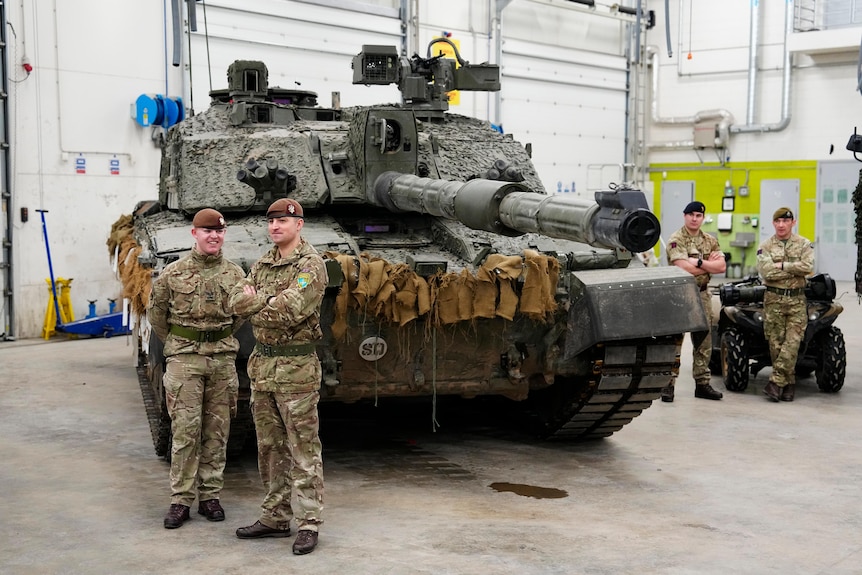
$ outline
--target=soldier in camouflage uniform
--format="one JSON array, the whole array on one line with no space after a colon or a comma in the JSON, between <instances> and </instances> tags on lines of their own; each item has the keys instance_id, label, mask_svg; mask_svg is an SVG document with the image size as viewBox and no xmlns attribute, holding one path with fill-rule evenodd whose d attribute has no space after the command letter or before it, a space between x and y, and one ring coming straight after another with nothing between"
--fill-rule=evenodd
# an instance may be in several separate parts
<instances>
[{"instance_id":1,"label":"soldier in camouflage uniform","mask_svg":"<svg viewBox=\"0 0 862 575\"><path fill-rule=\"evenodd\" d=\"M670 236L667 251L668 264L677 266L693 275L700 290L701 306L706 316L708 326L712 326L712 312L711 295L707 288L712 274L725 272L726 260L717 240L712 236L701 231L705 213L705 205L698 201L692 201L684 209L684 226ZM720 400L724 395L713 388L710 383L711 374L708 366L712 350L712 341L709 328L705 331L690 333L693 349L693 375L695 382L695 397L716 400ZM675 381L671 381L669 385L662 390L662 402L673 402Z\"/></svg>"},{"instance_id":2,"label":"soldier in camouflage uniform","mask_svg":"<svg viewBox=\"0 0 862 575\"><path fill-rule=\"evenodd\" d=\"M242 268L223 257L221 251L226 231L225 220L217 210L203 209L195 215L191 232L196 242L190 254L167 266L154 283L148 309L148 318L155 334L163 342L166 365L163 381L168 412L172 421L172 436L170 480L172 493L170 509L164 519L164 528L179 528L189 517L189 509L197 494L199 502L198 512L211 521L222 521L226 515L218 500L223 486L227 443L231 418L236 412L238 381L235 364L239 343L233 335L243 320L231 312L228 303L230 291L244 276Z\"/></svg>"},{"instance_id":3,"label":"soldier in camouflage uniform","mask_svg":"<svg viewBox=\"0 0 862 575\"><path fill-rule=\"evenodd\" d=\"M773 215L774 235L761 244L757 253L757 266L766 286L764 297L764 332L769 345L772 367L772 376L762 392L772 401L793 401L795 393L795 372L798 350L807 326L807 301L805 295L806 277L814 272L814 246L810 241L792 232L796 221L790 208L781 207Z\"/></svg>"},{"instance_id":4,"label":"soldier in camouflage uniform","mask_svg":"<svg viewBox=\"0 0 862 575\"><path fill-rule=\"evenodd\" d=\"M303 209L299 203L291 199L282 198L274 202L267 211L269 234L275 246L255 263L244 282L233 289L230 302L237 314L250 317L257 343L248 363L252 389L252 409L258 441L258 467L266 492L259 521L235 531L238 538L285 537L290 535L290 522L295 514L298 532L293 548L293 554L308 554L316 548L319 527L322 523L323 493L322 446L319 437L318 403L322 371L314 344L322 338L320 309L328 279L324 262L316 250L299 235L304 223ZM291 505L291 496L296 495L296 510Z\"/></svg>"}]
</instances>

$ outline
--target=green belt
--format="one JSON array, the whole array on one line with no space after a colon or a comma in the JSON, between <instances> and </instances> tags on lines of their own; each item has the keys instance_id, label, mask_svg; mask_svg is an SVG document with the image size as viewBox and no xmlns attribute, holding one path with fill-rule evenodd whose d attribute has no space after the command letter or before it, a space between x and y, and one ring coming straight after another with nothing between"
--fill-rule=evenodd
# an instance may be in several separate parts
<instances>
[{"instance_id":1,"label":"green belt","mask_svg":"<svg viewBox=\"0 0 862 575\"><path fill-rule=\"evenodd\" d=\"M312 343L307 343L288 345L271 345L255 343L255 351L264 356L270 357L279 356L296 356L314 353L316 349L316 345Z\"/></svg>"},{"instance_id":2,"label":"green belt","mask_svg":"<svg viewBox=\"0 0 862 575\"><path fill-rule=\"evenodd\" d=\"M172 324L169 330L172 334L198 342L216 342L229 336L232 334L232 327L230 326L218 331L203 331Z\"/></svg>"},{"instance_id":3,"label":"green belt","mask_svg":"<svg viewBox=\"0 0 862 575\"><path fill-rule=\"evenodd\" d=\"M769 292L784 296L798 296L804 294L804 288L779 288L770 286L766 286L766 290Z\"/></svg>"}]
</instances>

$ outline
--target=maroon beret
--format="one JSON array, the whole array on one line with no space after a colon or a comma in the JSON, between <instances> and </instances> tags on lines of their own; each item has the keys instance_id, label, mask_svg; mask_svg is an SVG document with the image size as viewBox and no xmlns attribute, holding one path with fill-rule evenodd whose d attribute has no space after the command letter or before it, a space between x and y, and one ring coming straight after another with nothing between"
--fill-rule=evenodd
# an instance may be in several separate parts
<instances>
[{"instance_id":1,"label":"maroon beret","mask_svg":"<svg viewBox=\"0 0 862 575\"><path fill-rule=\"evenodd\" d=\"M295 200L287 198L280 198L271 204L267 211L266 217L269 219L287 217L291 217L304 218L302 206Z\"/></svg>"},{"instance_id":2,"label":"maroon beret","mask_svg":"<svg viewBox=\"0 0 862 575\"><path fill-rule=\"evenodd\" d=\"M221 213L211 208L206 208L197 212L193 220L193 226L197 228L216 229L224 229L226 226L225 220Z\"/></svg>"}]
</instances>

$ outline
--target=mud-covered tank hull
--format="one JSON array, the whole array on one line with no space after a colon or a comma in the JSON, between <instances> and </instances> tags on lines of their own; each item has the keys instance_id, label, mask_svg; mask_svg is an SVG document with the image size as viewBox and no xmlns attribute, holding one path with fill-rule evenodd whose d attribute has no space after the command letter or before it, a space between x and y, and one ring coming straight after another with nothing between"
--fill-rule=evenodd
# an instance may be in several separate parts
<instances>
[{"instance_id":1,"label":"mud-covered tank hull","mask_svg":"<svg viewBox=\"0 0 862 575\"><path fill-rule=\"evenodd\" d=\"M230 94L219 93L211 108L174 126L165 137L158 200L140 203L128 221L125 239L116 241L121 277L137 323L140 378L157 452L164 453L169 443L169 425L163 403L161 345L149 331L145 311L152 279L164 266L191 250L191 216L204 206L219 209L228 220L223 255L247 269L270 247L264 210L276 197L292 197L304 205L303 237L324 256L330 279L320 317L324 336L316 348L323 368L322 402L394 401L405 398L500 396L515 401L542 436L589 438L611 435L650 405L678 372L682 334L707 328L693 277L675 268L642 268L632 254L652 247L660 229L641 192L620 185L587 198L546 194L525 146L481 121L447 113L439 101L422 100L415 77L409 85L415 100L406 104L337 109L315 107L307 92L297 95L298 106L276 102L271 91L247 92L237 87L262 65L229 75ZM240 418L230 441L235 451L251 433L245 363L254 345L251 332L243 332L237 365L241 380ZM490 72L483 66L477 78L460 78L469 87L483 86ZM413 66L419 76L441 64L435 57ZM427 92L444 98L446 89Z\"/></svg>"}]
</instances>

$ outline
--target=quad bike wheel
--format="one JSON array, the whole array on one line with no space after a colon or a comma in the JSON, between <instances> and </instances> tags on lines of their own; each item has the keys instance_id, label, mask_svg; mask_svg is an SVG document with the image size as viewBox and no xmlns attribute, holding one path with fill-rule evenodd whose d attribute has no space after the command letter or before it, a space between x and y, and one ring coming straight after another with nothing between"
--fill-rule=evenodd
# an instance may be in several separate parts
<instances>
[{"instance_id":1,"label":"quad bike wheel","mask_svg":"<svg viewBox=\"0 0 862 575\"><path fill-rule=\"evenodd\" d=\"M749 381L749 357L743 332L731 326L721 335L721 357L722 373L726 387L729 391L742 392L747 388Z\"/></svg>"},{"instance_id":2,"label":"quad bike wheel","mask_svg":"<svg viewBox=\"0 0 862 575\"><path fill-rule=\"evenodd\" d=\"M817 335L821 352L817 360L817 365L815 371L816 381L819 388L822 392L833 393L838 392L843 386L846 374L846 350L843 335L839 328L832 326L827 330Z\"/></svg>"}]
</instances>

